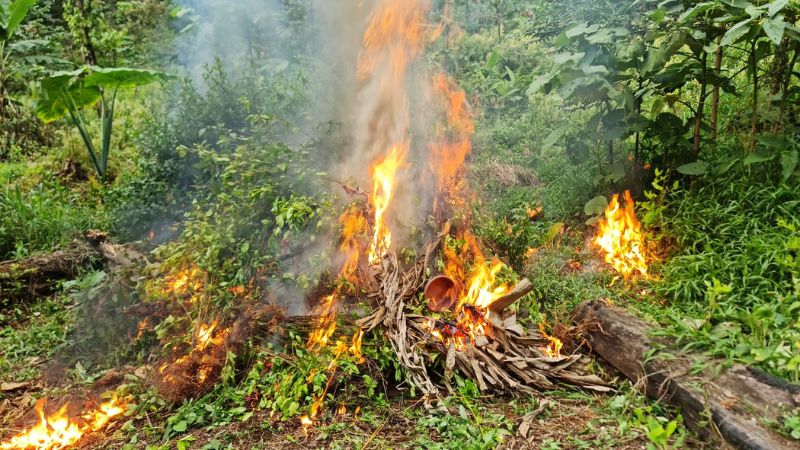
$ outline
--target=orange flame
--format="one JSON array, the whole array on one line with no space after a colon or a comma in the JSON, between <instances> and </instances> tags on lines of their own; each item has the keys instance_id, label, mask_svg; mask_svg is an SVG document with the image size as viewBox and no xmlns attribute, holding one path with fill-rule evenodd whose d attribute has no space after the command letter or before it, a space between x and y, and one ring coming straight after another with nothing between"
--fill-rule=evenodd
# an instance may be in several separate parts
<instances>
[{"instance_id":1,"label":"orange flame","mask_svg":"<svg viewBox=\"0 0 800 450\"><path fill-rule=\"evenodd\" d=\"M378 264L385 253L390 248L391 240L391 234L386 223L386 211L392 199L396 185L396 172L403 163L407 149L406 145L402 144L393 146L387 156L376 163L371 169L373 182L372 194L370 200L374 210L373 238L369 249L369 264Z\"/></svg>"},{"instance_id":2,"label":"orange flame","mask_svg":"<svg viewBox=\"0 0 800 450\"><path fill-rule=\"evenodd\" d=\"M52 415L46 418L43 410L44 400L37 401L35 408L40 420L36 425L3 443L0 443L0 449L7 450L22 450L26 449L45 450L55 450L67 448L78 442L84 434L102 429L115 417L124 412L123 406L115 396L108 402L101 404L98 409L83 416L86 423L80 426L68 417L67 412L68 405L65 405Z\"/></svg>"},{"instance_id":3,"label":"orange flame","mask_svg":"<svg viewBox=\"0 0 800 450\"><path fill-rule=\"evenodd\" d=\"M624 193L625 206L621 208L617 193L613 196L604 214L605 218L601 218L598 224L598 233L592 241L605 252L605 261L610 264L627 280L637 273L646 278L648 267L645 256L645 248L644 235L641 229L641 225L634 214L634 204L630 193L627 189Z\"/></svg>"},{"instance_id":4,"label":"orange flame","mask_svg":"<svg viewBox=\"0 0 800 450\"><path fill-rule=\"evenodd\" d=\"M214 322L209 325L201 324L199 325L196 337L196 344L195 349L198 351L203 351L209 344L220 345L224 339L225 330L222 331L215 336L212 334L218 325L218 320L214 320Z\"/></svg>"},{"instance_id":5,"label":"orange flame","mask_svg":"<svg viewBox=\"0 0 800 450\"><path fill-rule=\"evenodd\" d=\"M166 288L168 291L177 295L182 295L192 291L197 291L201 290L203 286L202 277L202 273L198 267L191 267L182 270L165 278Z\"/></svg>"},{"instance_id":6,"label":"orange flame","mask_svg":"<svg viewBox=\"0 0 800 450\"><path fill-rule=\"evenodd\" d=\"M456 189L460 186L455 186L457 179L456 177L471 150L471 139L474 132L474 126L466 100L466 93L444 74L439 73L434 78L434 88L440 95L445 108L445 120L446 128L440 131L438 140L430 144L429 165L436 177L439 189L443 191Z\"/></svg>"},{"instance_id":7,"label":"orange flame","mask_svg":"<svg viewBox=\"0 0 800 450\"><path fill-rule=\"evenodd\" d=\"M355 281L353 276L357 268L360 255L360 248L358 236L365 232L367 228L367 222L360 208L353 206L346 211L340 216L339 221L342 228L341 234L342 240L339 248L340 252L344 255L345 259L340 270L340 276L352 282Z\"/></svg>"},{"instance_id":8,"label":"orange flame","mask_svg":"<svg viewBox=\"0 0 800 450\"><path fill-rule=\"evenodd\" d=\"M325 347L335 331L336 327L336 301L337 293L335 292L324 298L322 302L316 308L318 315L314 329L310 334L307 343L307 348L311 351L319 350Z\"/></svg>"},{"instance_id":9,"label":"orange flame","mask_svg":"<svg viewBox=\"0 0 800 450\"><path fill-rule=\"evenodd\" d=\"M450 246L444 246L445 266L443 272L454 281L458 295L455 312L458 321L453 325L445 325L438 330L435 321L431 322L429 328L433 336L444 342L454 342L457 348L462 348L469 342L481 336L491 336L492 326L488 319L490 306L500 297L509 292L511 288L507 284L499 283L497 276L504 266L497 258L487 261L474 236L468 231L462 231L461 238L465 243L459 248L455 249ZM473 266L467 276L463 268L463 260L473 259Z\"/></svg>"},{"instance_id":10,"label":"orange flame","mask_svg":"<svg viewBox=\"0 0 800 450\"><path fill-rule=\"evenodd\" d=\"M540 332L544 338L546 338L549 342L547 347L542 349L547 357L552 358L561 358L561 349L563 345L562 341L559 339L546 333L544 323L539 323L539 328Z\"/></svg>"},{"instance_id":11,"label":"orange flame","mask_svg":"<svg viewBox=\"0 0 800 450\"><path fill-rule=\"evenodd\" d=\"M363 37L363 46L357 70L360 79L364 79L375 72L376 68L384 65L391 68L395 81L403 76L410 61L418 56L425 43L425 34L424 23L428 8L427 1L391 0L385 0L378 5L371 18Z\"/></svg>"}]
</instances>

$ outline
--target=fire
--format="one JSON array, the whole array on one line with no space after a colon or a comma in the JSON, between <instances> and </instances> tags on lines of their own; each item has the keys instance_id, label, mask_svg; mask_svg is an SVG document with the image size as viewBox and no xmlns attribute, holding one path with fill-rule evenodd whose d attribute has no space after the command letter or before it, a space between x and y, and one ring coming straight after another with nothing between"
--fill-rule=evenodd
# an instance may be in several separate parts
<instances>
[{"instance_id":1,"label":"fire","mask_svg":"<svg viewBox=\"0 0 800 450\"><path fill-rule=\"evenodd\" d=\"M562 341L559 339L546 333L545 328L545 323L539 323L539 328L540 332L544 338L546 338L549 342L548 346L542 349L547 357L552 358L561 358L561 349L563 345Z\"/></svg>"},{"instance_id":2,"label":"fire","mask_svg":"<svg viewBox=\"0 0 800 450\"><path fill-rule=\"evenodd\" d=\"M201 324L198 328L196 340L197 343L195 347L198 351L202 351L211 343L217 343L220 335L217 336L217 338L212 340L213 332L216 328L218 324L218 320L214 320L214 322L209 325Z\"/></svg>"},{"instance_id":3,"label":"fire","mask_svg":"<svg viewBox=\"0 0 800 450\"><path fill-rule=\"evenodd\" d=\"M378 6L371 18L368 27L363 36L363 46L357 70L360 79L364 79L373 74L377 68L383 66L390 67L393 78L392 82L396 82L403 77L409 62L419 55L426 41L424 22L428 9L427 1L393 0L384 0Z\"/></svg>"},{"instance_id":4,"label":"fire","mask_svg":"<svg viewBox=\"0 0 800 450\"><path fill-rule=\"evenodd\" d=\"M496 283L497 275L504 266L502 262L495 258L489 263L485 262L482 258L476 258L475 265L472 272L466 296L464 298L464 303L483 309L487 309L495 300L509 291L508 287L504 285L493 287Z\"/></svg>"},{"instance_id":5,"label":"fire","mask_svg":"<svg viewBox=\"0 0 800 450\"><path fill-rule=\"evenodd\" d=\"M363 335L363 330L359 328L352 337L351 341L351 345L348 350L356 359L357 357L358 362L362 362L364 358L361 350L361 346Z\"/></svg>"},{"instance_id":6,"label":"fire","mask_svg":"<svg viewBox=\"0 0 800 450\"><path fill-rule=\"evenodd\" d=\"M374 114L368 114L370 123L364 122L361 130L366 138L356 144L374 155L381 155L374 160L370 169L372 185L369 202L373 212L371 232L367 232L369 220L355 207L343 213L339 220L342 230L342 239L339 249L344 258L338 277L351 282L356 281L354 276L361 256L360 235L369 233L367 260L370 265L379 264L391 247L392 237L389 227L388 212L396 194L398 170L404 165L411 146L407 137L408 117L408 102L404 90L405 78L410 64L419 56L426 41L425 17L428 11L428 0L382 0L375 8L363 37L363 45L358 63L357 73L363 84L378 92L370 97L378 100ZM336 304L347 288L346 284L340 281L333 292L322 300L316 308L317 319L307 342L307 349L317 353L331 343L336 329ZM336 340L332 359L327 367L328 381L322 393L314 399L307 415L300 418L304 429L314 424L342 357L348 353L359 361L363 359L361 348L363 333L359 328L350 339L340 338ZM382 123L376 128L374 123Z\"/></svg>"},{"instance_id":7,"label":"fire","mask_svg":"<svg viewBox=\"0 0 800 450\"><path fill-rule=\"evenodd\" d=\"M69 418L67 414L68 405L64 405L55 413L46 418L44 412L44 400L37 401L35 408L40 420L36 425L3 443L0 443L0 449L7 450L17 449L22 450L30 449L41 450L54 450L67 448L75 444L87 433L101 430L115 417L124 412L123 406L115 396L109 401L100 405L98 409L82 416L86 423L80 425Z\"/></svg>"},{"instance_id":8,"label":"fire","mask_svg":"<svg viewBox=\"0 0 800 450\"><path fill-rule=\"evenodd\" d=\"M89 420L92 431L98 431L104 427L112 418L121 414L124 412L123 405L119 403L118 399L115 395L110 401L101 404L97 410L83 417Z\"/></svg>"},{"instance_id":9,"label":"fire","mask_svg":"<svg viewBox=\"0 0 800 450\"><path fill-rule=\"evenodd\" d=\"M372 194L370 200L374 210L373 238L370 245L369 256L369 264L378 264L385 252L389 249L391 242L391 234L386 223L386 212L392 199L396 185L396 173L399 167L403 164L407 148L405 144L393 146L387 156L376 163L371 169L373 184Z\"/></svg>"},{"instance_id":10,"label":"fire","mask_svg":"<svg viewBox=\"0 0 800 450\"><path fill-rule=\"evenodd\" d=\"M314 329L310 334L307 343L308 349L312 351L319 350L327 346L328 342L334 333L336 328L336 301L337 293L335 292L324 298L322 302L317 306L316 310L318 314Z\"/></svg>"},{"instance_id":11,"label":"fire","mask_svg":"<svg viewBox=\"0 0 800 450\"><path fill-rule=\"evenodd\" d=\"M191 291L197 291L202 289L203 283L201 278L202 274L199 268L195 267L191 267L180 271L177 273L166 278L165 282L168 291L180 296Z\"/></svg>"},{"instance_id":12,"label":"fire","mask_svg":"<svg viewBox=\"0 0 800 450\"><path fill-rule=\"evenodd\" d=\"M349 281L354 282L353 276L357 268L360 255L360 247L358 237L366 231L367 227L367 222L360 208L353 206L340 216L339 221L342 228L341 234L342 240L339 249L344 256L344 261L340 270L340 275Z\"/></svg>"},{"instance_id":13,"label":"fire","mask_svg":"<svg viewBox=\"0 0 800 450\"><path fill-rule=\"evenodd\" d=\"M439 138L430 145L429 165L436 177L440 191L450 191L459 187L455 185L457 181L457 175L471 150L471 139L474 132L474 126L466 100L466 93L444 74L439 73L434 78L434 88L441 97L441 101L445 108L445 117L446 129L439 131Z\"/></svg>"},{"instance_id":14,"label":"fire","mask_svg":"<svg viewBox=\"0 0 800 450\"><path fill-rule=\"evenodd\" d=\"M641 229L641 225L635 216L634 205L630 192L626 190L624 194L625 206L621 207L617 193L613 196L604 214L605 218L601 218L598 224L598 233L592 241L605 252L605 261L610 264L627 280L637 273L646 278L648 267L645 256L645 250L644 235Z\"/></svg>"},{"instance_id":15,"label":"fire","mask_svg":"<svg viewBox=\"0 0 800 450\"><path fill-rule=\"evenodd\" d=\"M429 325L431 335L444 342L454 342L457 348L462 348L469 342L474 342L478 337L491 336L492 326L488 319L490 306L500 297L509 292L511 288L504 283L500 283L497 276L504 266L502 262L495 258L487 261L474 236L468 231L463 231L460 238L465 242L457 249L445 244L443 253L445 258L444 274L452 278L455 284L458 295L455 311L456 321L453 323L433 320ZM468 275L463 268L463 260L473 259L472 267Z\"/></svg>"},{"instance_id":16,"label":"fire","mask_svg":"<svg viewBox=\"0 0 800 450\"><path fill-rule=\"evenodd\" d=\"M495 300L508 292L510 288L504 284L497 286L497 275L505 265L497 258L487 261L479 246L476 237L466 230L462 235L465 243L458 258L451 253L448 258L446 271L452 273L459 273L460 269L451 266L460 266L460 261L468 252L473 254L473 265L463 294L458 301L459 308L469 305L486 311Z\"/></svg>"}]
</instances>

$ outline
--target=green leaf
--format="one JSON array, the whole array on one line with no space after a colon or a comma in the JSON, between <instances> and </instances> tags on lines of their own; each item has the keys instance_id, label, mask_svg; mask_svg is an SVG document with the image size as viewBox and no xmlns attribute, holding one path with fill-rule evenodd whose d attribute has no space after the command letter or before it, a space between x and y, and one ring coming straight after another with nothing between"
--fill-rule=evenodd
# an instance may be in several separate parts
<instances>
[{"instance_id":1,"label":"green leaf","mask_svg":"<svg viewBox=\"0 0 800 450\"><path fill-rule=\"evenodd\" d=\"M659 23L665 19L667 13L666 9L662 8L657 8L657 9L648 14L648 17L656 23Z\"/></svg>"},{"instance_id":2,"label":"green leaf","mask_svg":"<svg viewBox=\"0 0 800 450\"><path fill-rule=\"evenodd\" d=\"M797 166L798 162L798 149L793 149L788 151L781 153L780 161L782 170L782 181L786 181L794 172Z\"/></svg>"},{"instance_id":3,"label":"green leaf","mask_svg":"<svg viewBox=\"0 0 800 450\"><path fill-rule=\"evenodd\" d=\"M491 52L487 61L486 67L491 70L492 69L496 66L499 60L499 54L495 48Z\"/></svg>"},{"instance_id":4,"label":"green leaf","mask_svg":"<svg viewBox=\"0 0 800 450\"><path fill-rule=\"evenodd\" d=\"M565 123L560 126L551 132L544 141L542 145L542 149L546 150L552 148L555 143L564 135L569 128L569 123Z\"/></svg>"},{"instance_id":5,"label":"green leaf","mask_svg":"<svg viewBox=\"0 0 800 450\"><path fill-rule=\"evenodd\" d=\"M599 25L589 25L586 23L582 23L584 24L579 24L570 28L565 31L565 35L569 38L573 38L582 35L586 34L593 33L599 29Z\"/></svg>"},{"instance_id":6,"label":"green leaf","mask_svg":"<svg viewBox=\"0 0 800 450\"><path fill-rule=\"evenodd\" d=\"M86 70L82 68L74 71L64 72L58 72L40 81L41 88L36 101L36 112L38 117L45 122L51 122L67 115L70 103L77 109L96 104L100 97L100 92L97 88L86 89L79 78Z\"/></svg>"},{"instance_id":7,"label":"green leaf","mask_svg":"<svg viewBox=\"0 0 800 450\"><path fill-rule=\"evenodd\" d=\"M679 166L676 170L681 174L694 176L707 174L709 166L707 162L701 161L696 161L691 163L690 163Z\"/></svg>"},{"instance_id":8,"label":"green leaf","mask_svg":"<svg viewBox=\"0 0 800 450\"><path fill-rule=\"evenodd\" d=\"M549 82L557 75L553 72L547 74L539 76L531 82L526 92L527 95L530 96L537 92L541 91L543 87L549 83Z\"/></svg>"},{"instance_id":9,"label":"green leaf","mask_svg":"<svg viewBox=\"0 0 800 450\"><path fill-rule=\"evenodd\" d=\"M544 242L547 244L553 242L556 237L561 233L564 228L565 223L561 222L556 222L549 227L547 232L544 238Z\"/></svg>"},{"instance_id":10,"label":"green leaf","mask_svg":"<svg viewBox=\"0 0 800 450\"><path fill-rule=\"evenodd\" d=\"M657 49L648 51L646 61L642 67L642 71L644 74L653 73L659 71L669 60L685 43L685 35L682 33L675 33L670 38L663 41Z\"/></svg>"},{"instance_id":11,"label":"green leaf","mask_svg":"<svg viewBox=\"0 0 800 450\"><path fill-rule=\"evenodd\" d=\"M8 21L6 24L6 39L10 39L24 19L26 17L31 6L35 4L37 0L17 0L10 5L8 13Z\"/></svg>"},{"instance_id":12,"label":"green leaf","mask_svg":"<svg viewBox=\"0 0 800 450\"><path fill-rule=\"evenodd\" d=\"M723 0L723 3L725 3L731 6L743 9L753 5L751 3L745 0Z\"/></svg>"},{"instance_id":13,"label":"green leaf","mask_svg":"<svg viewBox=\"0 0 800 450\"><path fill-rule=\"evenodd\" d=\"M775 0L769 3L768 12L768 17L773 17L779 12L787 5L789 0Z\"/></svg>"},{"instance_id":14,"label":"green leaf","mask_svg":"<svg viewBox=\"0 0 800 450\"><path fill-rule=\"evenodd\" d=\"M762 153L755 152L750 154L744 158L743 163L744 165L748 165L760 163L772 160L775 155L764 154Z\"/></svg>"},{"instance_id":15,"label":"green leaf","mask_svg":"<svg viewBox=\"0 0 800 450\"><path fill-rule=\"evenodd\" d=\"M752 18L738 23L729 29L725 34L721 40L720 45L722 46L726 46L736 42L746 34L747 34L750 29L748 25L754 20Z\"/></svg>"},{"instance_id":16,"label":"green leaf","mask_svg":"<svg viewBox=\"0 0 800 450\"><path fill-rule=\"evenodd\" d=\"M188 425L186 421L182 420L173 425L172 430L176 432L183 432L187 430Z\"/></svg>"},{"instance_id":17,"label":"green leaf","mask_svg":"<svg viewBox=\"0 0 800 450\"><path fill-rule=\"evenodd\" d=\"M608 205L608 201L606 197L602 195L598 195L587 202L584 207L584 213L588 216L592 216L602 214L606 209Z\"/></svg>"},{"instance_id":18,"label":"green leaf","mask_svg":"<svg viewBox=\"0 0 800 450\"><path fill-rule=\"evenodd\" d=\"M722 161L717 165L714 168L712 173L716 176L722 175L728 172L734 165L740 161L740 158L734 157Z\"/></svg>"},{"instance_id":19,"label":"green leaf","mask_svg":"<svg viewBox=\"0 0 800 450\"><path fill-rule=\"evenodd\" d=\"M758 143L768 148L781 151L789 147L790 147L790 142L785 135L758 135L757 138Z\"/></svg>"},{"instance_id":20,"label":"green leaf","mask_svg":"<svg viewBox=\"0 0 800 450\"><path fill-rule=\"evenodd\" d=\"M707 11L717 4L714 2L704 2L696 5L686 11L678 17L677 22L684 22L688 19L692 19L697 15L703 13Z\"/></svg>"},{"instance_id":21,"label":"green leaf","mask_svg":"<svg viewBox=\"0 0 800 450\"><path fill-rule=\"evenodd\" d=\"M142 86L158 81L165 81L170 78L167 74L153 70L125 68L105 68L93 66L89 68L90 73L85 79L85 85L88 87L93 87L124 88Z\"/></svg>"},{"instance_id":22,"label":"green leaf","mask_svg":"<svg viewBox=\"0 0 800 450\"><path fill-rule=\"evenodd\" d=\"M773 19L768 19L763 22L762 26L766 35L776 44L774 45L780 45L784 34L786 24L782 18L775 18Z\"/></svg>"},{"instance_id":23,"label":"green leaf","mask_svg":"<svg viewBox=\"0 0 800 450\"><path fill-rule=\"evenodd\" d=\"M554 46L559 49L565 48L565 47L569 45L570 41L570 40L569 36L568 38L565 32L563 32L558 35L554 41Z\"/></svg>"}]
</instances>

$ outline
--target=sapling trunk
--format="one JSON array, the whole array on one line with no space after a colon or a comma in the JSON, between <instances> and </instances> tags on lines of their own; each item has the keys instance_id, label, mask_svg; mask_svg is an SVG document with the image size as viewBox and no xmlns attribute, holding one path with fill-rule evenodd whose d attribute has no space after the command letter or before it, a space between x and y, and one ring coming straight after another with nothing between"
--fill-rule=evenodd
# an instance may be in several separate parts
<instances>
[{"instance_id":1,"label":"sapling trunk","mask_svg":"<svg viewBox=\"0 0 800 450\"><path fill-rule=\"evenodd\" d=\"M794 49L794 53L786 68L780 92L781 92L781 99L778 118L775 124L774 132L777 133L781 128L787 105L787 95L794 69L798 59L798 55L800 52L800 42L795 42Z\"/></svg>"},{"instance_id":2,"label":"sapling trunk","mask_svg":"<svg viewBox=\"0 0 800 450\"><path fill-rule=\"evenodd\" d=\"M450 48L452 39L452 32L454 24L455 6L455 0L446 0L444 7L444 21L447 28L445 42L445 48Z\"/></svg>"},{"instance_id":3,"label":"sapling trunk","mask_svg":"<svg viewBox=\"0 0 800 450\"><path fill-rule=\"evenodd\" d=\"M756 47L757 39L753 39L750 54L750 59L749 63L753 80L753 93L751 119L751 125L748 148L750 152L754 152L758 118L758 90L759 86L758 79L758 71L756 55Z\"/></svg>"},{"instance_id":4,"label":"sapling trunk","mask_svg":"<svg viewBox=\"0 0 800 450\"><path fill-rule=\"evenodd\" d=\"M711 141L713 146L716 146L718 130L718 114L720 95L719 90L720 90L719 86L715 85L712 91L711 119ZM721 45L719 45L722 36L720 36L715 54L715 71L719 73L722 65L723 53Z\"/></svg>"},{"instance_id":5,"label":"sapling trunk","mask_svg":"<svg viewBox=\"0 0 800 450\"><path fill-rule=\"evenodd\" d=\"M693 134L693 152L698 153L700 149L700 135L707 89L707 59L708 55L707 52L703 52L701 57L702 71L701 87L699 96L698 105L695 116L695 122Z\"/></svg>"}]
</instances>

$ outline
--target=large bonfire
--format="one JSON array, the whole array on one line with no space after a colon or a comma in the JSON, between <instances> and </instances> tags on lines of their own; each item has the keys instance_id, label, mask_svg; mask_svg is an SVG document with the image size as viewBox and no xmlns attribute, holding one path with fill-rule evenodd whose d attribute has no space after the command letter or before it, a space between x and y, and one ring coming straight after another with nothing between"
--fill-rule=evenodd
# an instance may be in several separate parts
<instances>
[{"instance_id":1,"label":"large bonfire","mask_svg":"<svg viewBox=\"0 0 800 450\"><path fill-rule=\"evenodd\" d=\"M339 219L341 232L336 283L312 308L313 323L305 346L310 352L320 353L327 348L333 356L327 366L328 383L301 421L306 427L316 421L343 356L361 357L361 340L365 334L380 327L405 369L407 380L429 400L449 385L455 370L473 379L481 390L515 394L553 388L562 383L605 392L609 389L603 381L585 371L586 359L578 354L562 355L562 342L545 332L544 323L536 331L522 328L510 306L532 290L531 282L508 283L501 260L485 255L477 238L471 233L468 204L471 195L464 179L464 164L470 152L474 128L464 92L443 73L416 73L413 82L425 84L438 119L428 143L414 153L411 134L409 88L412 70L427 44L435 39L442 27L427 25L428 2L424 0L382 0L374 10L363 37L363 46L356 70L364 91L372 100L364 119L355 126L360 154L374 154L368 171L371 184L366 201L349 205ZM219 319L207 318L196 323L192 345L177 348L155 368L155 382L160 392L174 395L173 400L203 392L219 375L226 353L242 345L248 322L259 314L275 320L278 314L252 312L227 328ZM103 429L112 419L122 413L124 405L115 400L70 419L64 408L46 418L39 406L40 422L0 445L0 449L59 449L75 445L85 434ZM401 175L423 154L419 175L433 181L433 195L419 195L414 200L427 199L431 218L430 238L418 252L417 261L403 266L398 261L392 224L396 222L398 199L414 189L401 189ZM165 281L170 295L184 306L196 302L204 287L203 273L191 266ZM344 300L366 300L372 310L357 322L355 332L337 333L338 312ZM420 295L427 280L434 274L444 290L422 301ZM414 313L425 300L429 306L425 314Z\"/></svg>"},{"instance_id":2,"label":"large bonfire","mask_svg":"<svg viewBox=\"0 0 800 450\"><path fill-rule=\"evenodd\" d=\"M357 352L362 334L381 326L406 371L407 380L428 398L439 393L442 385L447 386L456 369L475 380L480 389L514 393L551 388L560 382L603 391L608 389L602 380L584 371L585 362L579 354L561 355L561 341L546 334L543 326L538 330L526 330L516 322L516 317L509 307L532 289L527 279L513 286L500 281L503 262L485 256L477 239L470 231L469 217L464 206L470 197L463 174L474 130L464 92L443 73L420 77L427 80L441 118L428 145L426 172L436 181L431 209L438 228L419 253L417 262L405 268L400 265L394 251L390 218L397 213L398 180L412 149L408 122L409 102L406 90L408 73L425 46L440 29L425 25L428 4L424 1L384 0L373 14L365 36L358 72L366 86L377 86L378 103L402 106L376 109L372 123L379 123L398 133L383 132L369 143L388 143L382 155L375 159L370 169L372 188L369 198L369 212L358 214L351 208L342 218L343 232L341 249L345 260L339 275L350 283L339 283L334 291L320 302L316 309L318 319L309 339L309 348L317 350L334 341L336 358L347 352ZM336 303L346 296L370 299L373 312L358 321L359 330L350 338L333 339L336 325ZM452 302L444 301L426 315L413 314L410 310L419 300L419 294L429 275L437 273L437 260L445 263L440 280ZM370 237L366 252L358 251L353 234L363 232ZM302 423L312 424L322 401L318 399ZM352 227L353 217L368 217L365 231L363 221ZM363 292L348 291L344 286L361 286ZM336 365L335 358L328 367L331 377Z\"/></svg>"}]
</instances>

